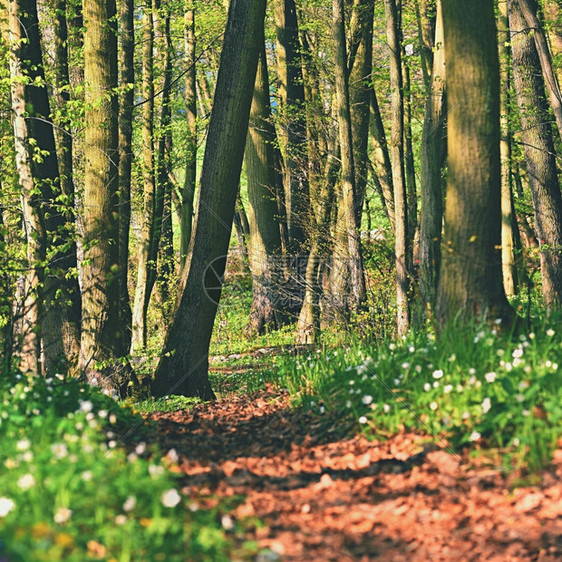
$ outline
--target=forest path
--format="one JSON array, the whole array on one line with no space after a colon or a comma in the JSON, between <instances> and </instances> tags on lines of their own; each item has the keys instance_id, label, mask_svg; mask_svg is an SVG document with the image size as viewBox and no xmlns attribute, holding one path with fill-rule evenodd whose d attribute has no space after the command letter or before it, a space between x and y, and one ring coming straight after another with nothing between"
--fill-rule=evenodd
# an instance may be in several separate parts
<instances>
[{"instance_id":1,"label":"forest path","mask_svg":"<svg viewBox=\"0 0 562 562\"><path fill-rule=\"evenodd\" d=\"M256 517L265 523L265 527L250 526L244 539L257 541L264 552L255 559L262 562L278 560L304 561L433 560L528 560L553 561L562 559L562 450L556 451L554 468L541 474L538 485L513 489L498 469L485 462L460 457L424 444L424 438L411 434L399 434L384 442L370 441L360 436L346 437L342 421L291 409L287 395L268 389L251 396L235 395L214 403L197 405L193 409L152 415L158 426L158 437L163 451L174 448L178 455L177 471L184 474L184 490L199 506L212 505L217 499L241 495L246 498L232 513L234 518ZM230 527L230 518L222 522Z\"/></svg>"}]
</instances>

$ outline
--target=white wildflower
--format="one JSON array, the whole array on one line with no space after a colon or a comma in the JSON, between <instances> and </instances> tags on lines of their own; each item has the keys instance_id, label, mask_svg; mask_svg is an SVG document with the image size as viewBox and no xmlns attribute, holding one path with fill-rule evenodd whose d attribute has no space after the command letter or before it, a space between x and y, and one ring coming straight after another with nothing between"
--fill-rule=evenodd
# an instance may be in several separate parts
<instances>
[{"instance_id":1,"label":"white wildflower","mask_svg":"<svg viewBox=\"0 0 562 562\"><path fill-rule=\"evenodd\" d=\"M370 395L364 395L362 399L363 404L368 405L372 403L373 399L374 398Z\"/></svg>"},{"instance_id":2,"label":"white wildflower","mask_svg":"<svg viewBox=\"0 0 562 562\"><path fill-rule=\"evenodd\" d=\"M16 445L16 449L19 451L25 451L30 448L31 444L30 440L28 439L23 439L19 441L18 441Z\"/></svg>"},{"instance_id":3,"label":"white wildflower","mask_svg":"<svg viewBox=\"0 0 562 562\"><path fill-rule=\"evenodd\" d=\"M443 390L445 394L446 394L450 393L453 389L453 386L449 384L447 386L446 384Z\"/></svg>"},{"instance_id":4,"label":"white wildflower","mask_svg":"<svg viewBox=\"0 0 562 562\"><path fill-rule=\"evenodd\" d=\"M391 408L389 404L384 404L383 406L383 410L386 414L387 413L389 412Z\"/></svg>"},{"instance_id":5,"label":"white wildflower","mask_svg":"<svg viewBox=\"0 0 562 562\"><path fill-rule=\"evenodd\" d=\"M546 335L549 337L553 337L555 335L555 331L551 328L550 328L546 330Z\"/></svg>"},{"instance_id":6,"label":"white wildflower","mask_svg":"<svg viewBox=\"0 0 562 562\"><path fill-rule=\"evenodd\" d=\"M0 517L6 517L10 511L12 511L15 507L15 503L12 499L5 497L0 497Z\"/></svg>"},{"instance_id":7,"label":"white wildflower","mask_svg":"<svg viewBox=\"0 0 562 562\"><path fill-rule=\"evenodd\" d=\"M494 382L497 376L495 372L489 372L484 375L487 382L490 383Z\"/></svg>"},{"instance_id":8,"label":"white wildflower","mask_svg":"<svg viewBox=\"0 0 562 562\"><path fill-rule=\"evenodd\" d=\"M473 431L470 436L468 440L472 442L477 441L481 438L481 434L477 431Z\"/></svg>"},{"instance_id":9,"label":"white wildflower","mask_svg":"<svg viewBox=\"0 0 562 562\"><path fill-rule=\"evenodd\" d=\"M430 391L431 387L430 383L425 383L424 386L424 391L426 392Z\"/></svg>"},{"instance_id":10,"label":"white wildflower","mask_svg":"<svg viewBox=\"0 0 562 562\"><path fill-rule=\"evenodd\" d=\"M482 411L485 415L491 408L491 401L489 397L485 397L481 405L482 409Z\"/></svg>"},{"instance_id":11,"label":"white wildflower","mask_svg":"<svg viewBox=\"0 0 562 562\"><path fill-rule=\"evenodd\" d=\"M61 459L67 456L68 452L68 449L65 443L56 443L51 446L51 450L53 454L54 454L56 458Z\"/></svg>"},{"instance_id":12,"label":"white wildflower","mask_svg":"<svg viewBox=\"0 0 562 562\"><path fill-rule=\"evenodd\" d=\"M72 510L66 507L60 507L57 511L54 516L54 521L59 524L61 524L67 522L70 518L72 514Z\"/></svg>"},{"instance_id":13,"label":"white wildflower","mask_svg":"<svg viewBox=\"0 0 562 562\"><path fill-rule=\"evenodd\" d=\"M442 377L444 373L443 374L443 370L435 370L433 373L433 378L438 379Z\"/></svg>"},{"instance_id":14,"label":"white wildflower","mask_svg":"<svg viewBox=\"0 0 562 562\"><path fill-rule=\"evenodd\" d=\"M360 419L358 420L360 424L365 424L367 423L367 419L366 416L362 416L358 418Z\"/></svg>"},{"instance_id":15,"label":"white wildflower","mask_svg":"<svg viewBox=\"0 0 562 562\"><path fill-rule=\"evenodd\" d=\"M161 502L165 507L172 508L179 504L181 500L181 497L177 490L172 488L163 493L161 497Z\"/></svg>"},{"instance_id":16,"label":"white wildflower","mask_svg":"<svg viewBox=\"0 0 562 562\"><path fill-rule=\"evenodd\" d=\"M129 512L133 510L136 504L136 498L133 496L129 496L126 500L123 505L123 510L127 512Z\"/></svg>"},{"instance_id":17,"label":"white wildflower","mask_svg":"<svg viewBox=\"0 0 562 562\"><path fill-rule=\"evenodd\" d=\"M433 409L433 411L437 410L438 406L437 402L433 401L434 402L431 402L429 406L432 411Z\"/></svg>"},{"instance_id":18,"label":"white wildflower","mask_svg":"<svg viewBox=\"0 0 562 562\"><path fill-rule=\"evenodd\" d=\"M34 486L35 484L35 479L32 474L28 473L19 478L17 482L19 488L24 491L28 490Z\"/></svg>"}]
</instances>

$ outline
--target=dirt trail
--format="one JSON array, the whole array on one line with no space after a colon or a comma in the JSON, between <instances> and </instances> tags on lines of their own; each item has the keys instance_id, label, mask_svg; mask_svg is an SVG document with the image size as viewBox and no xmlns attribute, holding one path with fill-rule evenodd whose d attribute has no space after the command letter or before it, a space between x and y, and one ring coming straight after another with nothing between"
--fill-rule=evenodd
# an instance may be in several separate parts
<instances>
[{"instance_id":1,"label":"dirt trail","mask_svg":"<svg viewBox=\"0 0 562 562\"><path fill-rule=\"evenodd\" d=\"M266 551L258 560L316 561L423 560L493 560L497 561L522 560L554 561L562 559L562 450L557 450L553 468L544 473L538 485L513 489L496 468L429 447L421 436L400 434L385 442L369 441L361 437L341 437L346 430L341 421L290 410L288 396L268 390L251 397L236 396L211 404L200 405L188 411L154 414L163 451L174 448L179 455L178 470L185 474L185 491L202 504L215 498L243 495L246 499L234 512L233 517L256 516L267 526L249 530L246 538L256 540Z\"/></svg>"}]
</instances>

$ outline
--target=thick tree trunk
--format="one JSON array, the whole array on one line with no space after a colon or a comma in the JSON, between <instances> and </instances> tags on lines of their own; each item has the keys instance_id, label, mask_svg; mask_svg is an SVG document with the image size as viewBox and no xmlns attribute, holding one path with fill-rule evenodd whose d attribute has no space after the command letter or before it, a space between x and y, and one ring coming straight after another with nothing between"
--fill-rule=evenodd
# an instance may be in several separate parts
<instances>
[{"instance_id":1,"label":"thick tree trunk","mask_svg":"<svg viewBox=\"0 0 562 562\"><path fill-rule=\"evenodd\" d=\"M535 227L540 247L543 299L548 310L562 306L562 200L558 180L553 137L548 116L548 106L545 95L543 79L539 71L539 60L533 39L524 31L528 25L517 1L510 0L508 4L514 71L514 83L523 131L524 150L535 215Z\"/></svg>"},{"instance_id":2,"label":"thick tree trunk","mask_svg":"<svg viewBox=\"0 0 562 562\"><path fill-rule=\"evenodd\" d=\"M451 323L458 318L500 318L508 320L512 313L504 293L501 268L500 240L501 216L500 200L501 194L499 100L499 64L493 3L488 0L474 0L469 3L461 3L454 0L443 0L443 20L445 51L447 66L447 98L449 108L456 108L448 114L448 176L443 250L437 299L437 317L441 324Z\"/></svg>"},{"instance_id":3,"label":"thick tree trunk","mask_svg":"<svg viewBox=\"0 0 562 562\"><path fill-rule=\"evenodd\" d=\"M274 127L271 121L271 112L269 98L270 92L266 59L265 42L263 41L259 60L251 109L245 157L248 189L248 217L250 230L249 249L253 288L252 306L247 328L250 333L262 333L266 330L278 327L281 319L279 315L283 307L281 303L280 284L282 280L281 241L279 225L277 221L276 180L277 171L274 160L274 147L277 141Z\"/></svg>"},{"instance_id":4,"label":"thick tree trunk","mask_svg":"<svg viewBox=\"0 0 562 562\"><path fill-rule=\"evenodd\" d=\"M405 334L409 327L410 318L409 301L409 277L410 251L408 235L407 199L404 166L404 152L403 148L404 126L404 114L401 51L398 23L398 8L397 3L401 4L401 0L385 0L386 28L386 33L390 56L390 77L392 128L391 135L391 153L394 199L395 223L395 244L397 287L397 333L401 335Z\"/></svg>"},{"instance_id":5,"label":"thick tree trunk","mask_svg":"<svg viewBox=\"0 0 562 562\"><path fill-rule=\"evenodd\" d=\"M162 357L155 374L152 390L155 395L180 394L210 399L214 397L208 378L208 351L221 290L243 157L253 90L265 15L265 0L237 0L230 5L205 152L200 183L200 192L192 241L180 284L179 295L172 323L167 334Z\"/></svg>"},{"instance_id":6,"label":"thick tree trunk","mask_svg":"<svg viewBox=\"0 0 562 562\"><path fill-rule=\"evenodd\" d=\"M84 38L85 76L85 158L86 162L83 200L84 204L84 258L82 294L83 315L81 349L81 367L90 384L103 387L108 392L124 395L130 382L134 377L130 365L119 360L123 335L119 317L120 294L119 251L118 151L117 60L116 8L114 0L88 0L84 5L84 19L86 23Z\"/></svg>"},{"instance_id":7,"label":"thick tree trunk","mask_svg":"<svg viewBox=\"0 0 562 562\"><path fill-rule=\"evenodd\" d=\"M443 29L441 4L439 0L437 10L437 18L435 36L435 49L431 82L426 103L420 153L421 203L420 240L419 245L420 290L428 313L434 312L441 255L441 246L443 211L443 184L442 171L446 154L445 122L446 118L445 87L445 52L443 42Z\"/></svg>"}]
</instances>

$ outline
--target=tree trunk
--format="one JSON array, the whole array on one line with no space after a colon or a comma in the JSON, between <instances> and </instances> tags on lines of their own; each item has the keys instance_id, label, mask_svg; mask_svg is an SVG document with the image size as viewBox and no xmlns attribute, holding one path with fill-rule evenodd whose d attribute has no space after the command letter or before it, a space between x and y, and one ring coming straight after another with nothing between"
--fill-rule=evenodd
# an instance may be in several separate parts
<instances>
[{"instance_id":1,"label":"tree trunk","mask_svg":"<svg viewBox=\"0 0 562 562\"><path fill-rule=\"evenodd\" d=\"M534 42L525 31L528 25L517 1L510 0L508 4L514 71L514 83L523 131L524 150L535 215L535 227L540 247L543 298L547 310L561 307L562 301L562 201L558 180L553 137L548 116L548 106L545 95L543 79L539 70L539 60Z\"/></svg>"},{"instance_id":2,"label":"tree trunk","mask_svg":"<svg viewBox=\"0 0 562 562\"><path fill-rule=\"evenodd\" d=\"M528 28L533 29L533 37L542 70L545 85L558 129L558 134L562 139L562 96L557 78L553 68L551 55L543 25L539 20L537 13L538 6L536 0L518 0L521 11L525 19Z\"/></svg>"},{"instance_id":3,"label":"tree trunk","mask_svg":"<svg viewBox=\"0 0 562 562\"><path fill-rule=\"evenodd\" d=\"M307 155L306 147L307 143L306 128L303 115L304 107L304 92L301 61L299 51L299 32L295 0L278 0L274 11L277 35L276 39L277 73L279 84L278 93L285 122L285 134L280 136L285 162L285 201L290 251L294 254L301 252L306 244L306 227L309 204L308 200Z\"/></svg>"},{"instance_id":4,"label":"tree trunk","mask_svg":"<svg viewBox=\"0 0 562 562\"><path fill-rule=\"evenodd\" d=\"M120 7L120 33L121 47L119 53L119 73L120 79L118 133L119 158L118 183L119 211L119 257L120 279L120 323L122 327L122 338L123 354L127 353L131 346L132 315L128 283L129 244L131 215L131 174L133 157L132 138L133 133L134 73L134 0L121 0Z\"/></svg>"},{"instance_id":5,"label":"tree trunk","mask_svg":"<svg viewBox=\"0 0 562 562\"><path fill-rule=\"evenodd\" d=\"M397 287L397 333L402 336L408 331L410 319L409 300L409 275L410 251L408 235L407 201L406 186L404 170L404 152L403 148L404 126L404 114L401 51L398 23L398 5L402 0L385 0L386 28L386 33L390 54L390 80L392 127L391 136L391 153L394 199L395 221L395 244Z\"/></svg>"},{"instance_id":6,"label":"tree trunk","mask_svg":"<svg viewBox=\"0 0 562 562\"><path fill-rule=\"evenodd\" d=\"M156 264L151 259L155 225L155 210L156 190L154 156L154 74L153 61L154 13L153 4L143 8L142 93L143 102L142 117L142 167L144 204L143 205L141 234L138 243L137 276L132 319L132 330L131 353L133 355L144 349L147 341L147 313L151 295L150 282Z\"/></svg>"},{"instance_id":7,"label":"tree trunk","mask_svg":"<svg viewBox=\"0 0 562 562\"><path fill-rule=\"evenodd\" d=\"M90 0L84 3L84 19L87 27L84 34L85 80L85 135L84 228L83 307L81 351L81 366L90 384L103 387L108 392L124 395L134 375L129 364L118 361L122 347L123 329L119 321L120 288L119 259L119 200L117 192L118 176L118 144L117 61L116 9L114 0Z\"/></svg>"},{"instance_id":8,"label":"tree trunk","mask_svg":"<svg viewBox=\"0 0 562 562\"><path fill-rule=\"evenodd\" d=\"M341 296L349 296L349 303L345 303L345 310L351 310L356 309L362 305L366 297L366 290L363 269L357 217L358 197L357 193L350 104L349 89L347 70L347 60L343 0L333 0L332 6L333 14L335 53L335 101L338 118L341 159L341 178L340 197L338 205L338 222L336 227L340 234L336 236L334 253L338 256L333 267L345 269L348 276L349 289L344 292ZM339 288L335 291L332 286L332 294L338 294ZM363 108L368 111L368 106Z\"/></svg>"},{"instance_id":9,"label":"tree trunk","mask_svg":"<svg viewBox=\"0 0 562 562\"><path fill-rule=\"evenodd\" d=\"M265 15L265 0L237 0L230 5L203 163L193 238L180 284L178 299L172 322L167 334L162 357L157 368L152 386L153 395L181 394L209 399L215 398L208 377L208 350L220 296L244 151L250 109Z\"/></svg>"},{"instance_id":10,"label":"tree trunk","mask_svg":"<svg viewBox=\"0 0 562 562\"><path fill-rule=\"evenodd\" d=\"M441 324L453 323L457 318L501 318L508 321L512 313L503 290L501 266L500 241L501 215L500 200L501 194L499 100L499 64L493 3L488 0L474 0L469 3L443 0L443 20L445 51L447 66L447 98L449 108L456 108L448 114L448 175L443 252L439 281L436 315Z\"/></svg>"},{"instance_id":11,"label":"tree trunk","mask_svg":"<svg viewBox=\"0 0 562 562\"><path fill-rule=\"evenodd\" d=\"M58 164L47 89L45 85L36 2L32 0L14 0L9 3L9 22L13 54L10 60L13 119L16 154L16 166L22 191L23 215L27 238L27 256L30 270L24 291L26 302L26 328L31 331L24 334L24 355L29 357L27 368L50 375L77 364L76 354L80 320L79 291L75 273L76 263L75 245L66 243L74 236L73 224L66 224L73 216L69 194L61 193ZM41 365L41 353L44 359Z\"/></svg>"},{"instance_id":12,"label":"tree trunk","mask_svg":"<svg viewBox=\"0 0 562 562\"><path fill-rule=\"evenodd\" d=\"M274 161L274 148L276 141L275 129L272 123L269 97L270 93L266 59L265 43L263 42L259 60L251 109L245 157L248 189L248 217L250 229L249 248L253 293L252 305L247 329L250 333L257 334L280 326L281 296L279 292L282 276L280 228L277 221L276 176L277 172Z\"/></svg>"},{"instance_id":13,"label":"tree trunk","mask_svg":"<svg viewBox=\"0 0 562 562\"><path fill-rule=\"evenodd\" d=\"M445 51L443 43L443 30L441 0L439 0L437 8L437 18L435 36L435 49L431 79L431 86L427 96L420 152L421 202L421 216L419 249L420 289L428 313L434 312L440 264L443 211L443 182L442 171L446 155L445 123L446 115L445 84Z\"/></svg>"},{"instance_id":14,"label":"tree trunk","mask_svg":"<svg viewBox=\"0 0 562 562\"><path fill-rule=\"evenodd\" d=\"M518 277L515 256L515 234L516 224L515 211L513 203L512 182L511 133L509 120L510 102L510 66L511 58L509 45L510 40L507 10L507 2L500 2L499 6L498 32L500 67L500 121L501 131L500 150L502 179L501 196L502 225L501 229L502 245L502 268L504 287L507 296L511 297L517 294Z\"/></svg>"},{"instance_id":15,"label":"tree trunk","mask_svg":"<svg viewBox=\"0 0 562 562\"><path fill-rule=\"evenodd\" d=\"M192 221L197 168L197 122L196 63L195 45L194 9L185 11L185 45L186 55L185 64L188 70L186 75L185 90L187 129L188 134L186 152L186 168L184 185L182 189L181 206L180 241L180 262L182 269L187 255L192 229Z\"/></svg>"}]
</instances>

